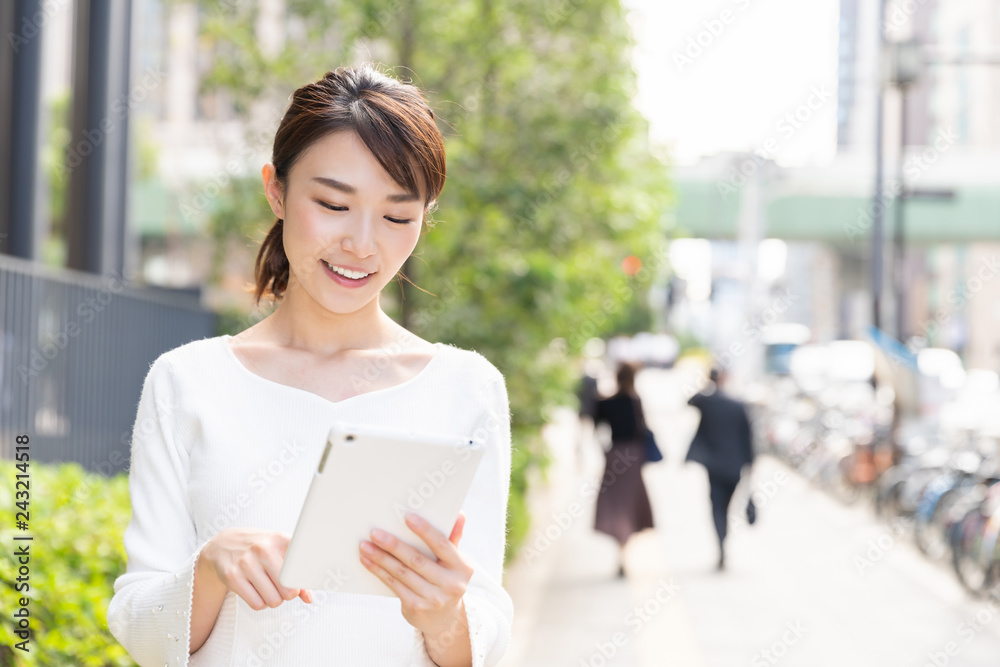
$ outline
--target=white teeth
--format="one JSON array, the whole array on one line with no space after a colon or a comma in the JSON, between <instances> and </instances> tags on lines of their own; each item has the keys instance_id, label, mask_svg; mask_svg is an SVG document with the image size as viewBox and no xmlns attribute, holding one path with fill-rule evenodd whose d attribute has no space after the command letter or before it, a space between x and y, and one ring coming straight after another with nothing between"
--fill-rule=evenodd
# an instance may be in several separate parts
<instances>
[{"instance_id":1,"label":"white teeth","mask_svg":"<svg viewBox=\"0 0 1000 667\"><path fill-rule=\"evenodd\" d=\"M324 260L324 262L332 271L348 278L357 280L368 276L371 273L358 272L345 269L330 264Z\"/></svg>"}]
</instances>

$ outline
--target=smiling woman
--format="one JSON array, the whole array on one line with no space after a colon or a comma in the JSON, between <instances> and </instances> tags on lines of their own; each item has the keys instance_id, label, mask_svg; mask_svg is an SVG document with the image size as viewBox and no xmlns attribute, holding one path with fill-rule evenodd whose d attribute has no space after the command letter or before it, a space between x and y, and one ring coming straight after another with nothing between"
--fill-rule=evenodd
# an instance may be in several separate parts
<instances>
[{"instance_id":1,"label":"smiling woman","mask_svg":"<svg viewBox=\"0 0 1000 667\"><path fill-rule=\"evenodd\" d=\"M357 222L359 216L368 215L400 224L415 222L414 228L398 234L400 243L411 243L403 259L411 252L419 236L423 214L431 210L445 183L446 166L443 142L432 113L417 89L378 74L371 67L329 74L317 82L297 90L276 134L271 163L263 168L264 188L277 219L264 241L256 263L257 301L267 292L280 299L289 282L289 259L282 245L285 211L282 195L300 205L288 214L302 213L307 221L317 221L320 211L337 215L340 222ZM383 270L382 281L375 281L379 291L401 266L402 262L391 271ZM317 251L334 239L328 231ZM358 207L370 203L365 211ZM293 180L298 187L292 192Z\"/></svg>"},{"instance_id":2,"label":"smiling woman","mask_svg":"<svg viewBox=\"0 0 1000 667\"><path fill-rule=\"evenodd\" d=\"M442 190L446 172L443 142L432 112L417 89L367 66L338 69L296 90L276 134L271 161L262 168L263 189L276 219L261 246L255 267L257 301L268 295L278 304L273 313L240 334L193 341L164 353L150 366L139 401L130 468L131 520L124 536L128 570L117 579L108 614L109 628L140 665L438 666L491 667L499 662L509 642L514 609L502 583L511 459L509 400L503 375L479 352L423 340L392 320L380 307L379 296L417 246L426 216ZM394 598L286 588L277 577L330 425L341 420L482 439L486 450L455 526L446 535L424 521L408 524L436 557L415 559L413 546L377 530L358 546L358 560L396 594Z\"/></svg>"},{"instance_id":3,"label":"smiling woman","mask_svg":"<svg viewBox=\"0 0 1000 667\"><path fill-rule=\"evenodd\" d=\"M333 309L343 311L370 301L398 271L419 240L425 203L416 191L404 192L367 148L358 134L352 131L337 131L317 140L296 162L283 180L273 164L264 165L262 172L266 194L277 219L275 223L281 245L265 243L261 251L261 267L274 266L266 258L273 253L287 274L276 275L264 270L258 272L258 294L272 284L272 293L285 294L276 284L292 281L320 302L326 301ZM331 278L338 286L351 288L357 292L346 293L328 284ZM422 187L423 177L416 180Z\"/></svg>"}]
</instances>

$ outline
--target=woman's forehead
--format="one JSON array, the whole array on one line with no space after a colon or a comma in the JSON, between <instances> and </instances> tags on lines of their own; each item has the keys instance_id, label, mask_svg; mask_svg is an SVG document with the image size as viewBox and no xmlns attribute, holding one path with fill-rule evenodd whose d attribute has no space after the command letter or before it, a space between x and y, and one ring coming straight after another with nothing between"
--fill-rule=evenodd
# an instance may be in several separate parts
<instances>
[{"instance_id":1,"label":"woman's forehead","mask_svg":"<svg viewBox=\"0 0 1000 667\"><path fill-rule=\"evenodd\" d=\"M411 193L405 185L394 180L372 151L366 146L357 133L352 130L345 130L322 137L307 148L292 170L297 180L323 183L331 180L352 187L359 193L368 190L377 190L391 194L414 194L422 201L426 186L422 172L414 160L410 160L411 172L416 182L417 192Z\"/></svg>"}]
</instances>

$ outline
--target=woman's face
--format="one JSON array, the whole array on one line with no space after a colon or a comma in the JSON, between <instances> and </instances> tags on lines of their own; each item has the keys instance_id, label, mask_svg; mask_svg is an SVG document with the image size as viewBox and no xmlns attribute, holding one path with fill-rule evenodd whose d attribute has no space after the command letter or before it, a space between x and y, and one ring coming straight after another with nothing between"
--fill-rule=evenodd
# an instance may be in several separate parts
<instances>
[{"instance_id":1,"label":"woman's face","mask_svg":"<svg viewBox=\"0 0 1000 667\"><path fill-rule=\"evenodd\" d=\"M354 131L343 131L321 138L302 154L291 169L283 199L271 164L265 165L262 172L267 196L274 214L283 220L283 244L290 266L289 291L295 281L317 302L332 312L351 313L370 303L396 274L413 250L420 236L424 206L422 193L408 193L390 177Z\"/></svg>"}]
</instances>

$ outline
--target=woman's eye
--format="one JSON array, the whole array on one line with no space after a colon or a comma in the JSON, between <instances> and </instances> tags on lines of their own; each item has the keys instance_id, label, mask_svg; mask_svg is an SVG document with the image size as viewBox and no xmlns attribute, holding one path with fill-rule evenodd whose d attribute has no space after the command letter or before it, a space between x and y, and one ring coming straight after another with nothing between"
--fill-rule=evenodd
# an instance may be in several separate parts
<instances>
[{"instance_id":1,"label":"woman's eye","mask_svg":"<svg viewBox=\"0 0 1000 667\"><path fill-rule=\"evenodd\" d=\"M388 220L394 223L401 224L407 224L411 222L411 220L409 219L400 219L389 217L390 216L385 216L387 220Z\"/></svg>"},{"instance_id":2,"label":"woman's eye","mask_svg":"<svg viewBox=\"0 0 1000 667\"><path fill-rule=\"evenodd\" d=\"M323 207L329 210L336 211L344 211L348 210L347 207L331 205L321 201L316 202Z\"/></svg>"}]
</instances>

